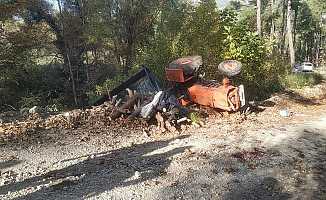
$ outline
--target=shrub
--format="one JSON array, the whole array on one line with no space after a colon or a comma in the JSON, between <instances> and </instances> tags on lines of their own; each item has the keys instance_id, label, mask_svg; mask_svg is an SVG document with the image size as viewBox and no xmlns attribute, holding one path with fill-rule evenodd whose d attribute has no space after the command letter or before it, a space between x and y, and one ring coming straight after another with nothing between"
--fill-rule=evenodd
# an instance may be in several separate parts
<instances>
[{"instance_id":1,"label":"shrub","mask_svg":"<svg viewBox=\"0 0 326 200\"><path fill-rule=\"evenodd\" d=\"M40 97L35 95L33 95L26 97L22 97L20 101L19 102L20 107L21 109L26 108L30 108L34 106L39 106L41 103L41 99Z\"/></svg>"},{"instance_id":2,"label":"shrub","mask_svg":"<svg viewBox=\"0 0 326 200\"><path fill-rule=\"evenodd\" d=\"M102 84L96 86L95 93L97 95L104 95L108 94L108 92L123 82L127 77L126 75L120 74L118 75L117 75L113 78L112 79L108 79Z\"/></svg>"}]
</instances>

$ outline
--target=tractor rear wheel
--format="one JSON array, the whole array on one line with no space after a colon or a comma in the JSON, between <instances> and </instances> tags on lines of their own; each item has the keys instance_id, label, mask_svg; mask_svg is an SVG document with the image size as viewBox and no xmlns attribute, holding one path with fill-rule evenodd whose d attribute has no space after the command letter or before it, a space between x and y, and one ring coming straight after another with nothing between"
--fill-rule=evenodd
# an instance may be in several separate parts
<instances>
[{"instance_id":1,"label":"tractor rear wheel","mask_svg":"<svg viewBox=\"0 0 326 200\"><path fill-rule=\"evenodd\" d=\"M242 64L239 62L235 60L227 60L219 64L218 69L222 74L227 76L228 77L232 77L238 75L241 71Z\"/></svg>"}]
</instances>

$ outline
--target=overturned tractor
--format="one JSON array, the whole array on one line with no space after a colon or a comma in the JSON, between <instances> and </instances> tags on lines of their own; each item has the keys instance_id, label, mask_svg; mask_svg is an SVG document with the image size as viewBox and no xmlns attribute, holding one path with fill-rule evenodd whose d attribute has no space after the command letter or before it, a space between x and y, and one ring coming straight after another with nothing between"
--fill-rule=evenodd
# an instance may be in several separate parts
<instances>
[{"instance_id":1,"label":"overturned tractor","mask_svg":"<svg viewBox=\"0 0 326 200\"><path fill-rule=\"evenodd\" d=\"M230 112L238 111L245 103L244 88L242 85L238 87L232 85L230 78L240 73L241 67L241 63L231 60L223 62L219 65L219 72L223 74L225 78L220 82L209 80L205 80L200 76L199 71L202 64L202 58L199 56L193 56L178 59L172 62L165 68L166 78L170 86L163 90L154 74L148 68L144 67L137 73L109 92L107 96L103 97L97 101L95 105L101 104L108 100L116 107L110 115L111 119L115 119L124 114L130 119L139 116L146 119L150 119L155 116L160 125L158 126L164 126L163 117L165 121L165 127L171 127L169 123L175 124L186 118L188 112L187 105L192 104L197 104L223 110Z\"/></svg>"},{"instance_id":2,"label":"overturned tractor","mask_svg":"<svg viewBox=\"0 0 326 200\"><path fill-rule=\"evenodd\" d=\"M170 81L172 87L176 89L176 93L179 93L182 105L187 105L191 103L195 103L201 105L221 109L227 111L238 111L245 103L244 88L242 84L238 87L232 85L230 78L240 73L241 69L241 65L238 61L230 60L222 62L217 69L225 76L220 83L212 80L204 80L197 74L202 64L202 58L199 56L192 56L190 57L181 58L170 63L166 70L166 77L168 81Z\"/></svg>"}]
</instances>

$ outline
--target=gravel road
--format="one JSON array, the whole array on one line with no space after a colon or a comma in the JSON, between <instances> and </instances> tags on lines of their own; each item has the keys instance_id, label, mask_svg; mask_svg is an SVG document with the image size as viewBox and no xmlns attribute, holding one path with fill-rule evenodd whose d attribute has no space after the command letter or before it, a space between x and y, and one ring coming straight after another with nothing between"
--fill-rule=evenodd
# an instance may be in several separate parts
<instances>
[{"instance_id":1,"label":"gravel road","mask_svg":"<svg viewBox=\"0 0 326 200\"><path fill-rule=\"evenodd\" d=\"M264 200L273 199L326 199L326 119L325 106L322 106L312 112L310 107L290 118L280 118L277 122L270 117L272 112L266 111L256 114L252 114L251 120L245 119L238 123L224 124L215 119L207 121L205 126L200 128L192 128L177 135L169 134L149 135L141 132L122 129L109 131L98 131L92 134L78 130L69 130L62 132L51 130L41 133L33 138L33 142L25 143L14 143L0 146L0 199L153 199L260 199Z\"/></svg>"}]
</instances>

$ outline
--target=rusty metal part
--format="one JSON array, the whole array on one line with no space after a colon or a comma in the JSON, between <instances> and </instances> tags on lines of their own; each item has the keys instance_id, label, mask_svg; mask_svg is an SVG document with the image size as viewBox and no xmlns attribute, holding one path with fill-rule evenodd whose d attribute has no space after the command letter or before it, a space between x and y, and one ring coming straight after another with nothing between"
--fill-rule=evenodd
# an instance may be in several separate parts
<instances>
[{"instance_id":1,"label":"rusty metal part","mask_svg":"<svg viewBox=\"0 0 326 200\"><path fill-rule=\"evenodd\" d=\"M226 88L231 85L231 82L229 78L225 77L222 81L223 86Z\"/></svg>"},{"instance_id":2,"label":"rusty metal part","mask_svg":"<svg viewBox=\"0 0 326 200\"><path fill-rule=\"evenodd\" d=\"M200 56L189 56L187 57L180 58L170 63L167 68L170 69L182 69L184 74L187 76L195 75L193 74L200 68L203 63L202 62L202 57Z\"/></svg>"},{"instance_id":3,"label":"rusty metal part","mask_svg":"<svg viewBox=\"0 0 326 200\"><path fill-rule=\"evenodd\" d=\"M198 104L211 107L216 108L222 109L228 111L237 111L240 107L240 98L238 94L238 88L230 85L228 86L222 85L224 86L214 87L209 87L198 84L194 84L194 85L188 88L189 96L191 97L191 101Z\"/></svg>"},{"instance_id":4,"label":"rusty metal part","mask_svg":"<svg viewBox=\"0 0 326 200\"><path fill-rule=\"evenodd\" d=\"M184 83L192 79L194 77L192 76L186 77L184 73L183 69L172 69L166 68L165 73L166 71L166 77L168 81L176 82L180 83Z\"/></svg>"}]
</instances>

